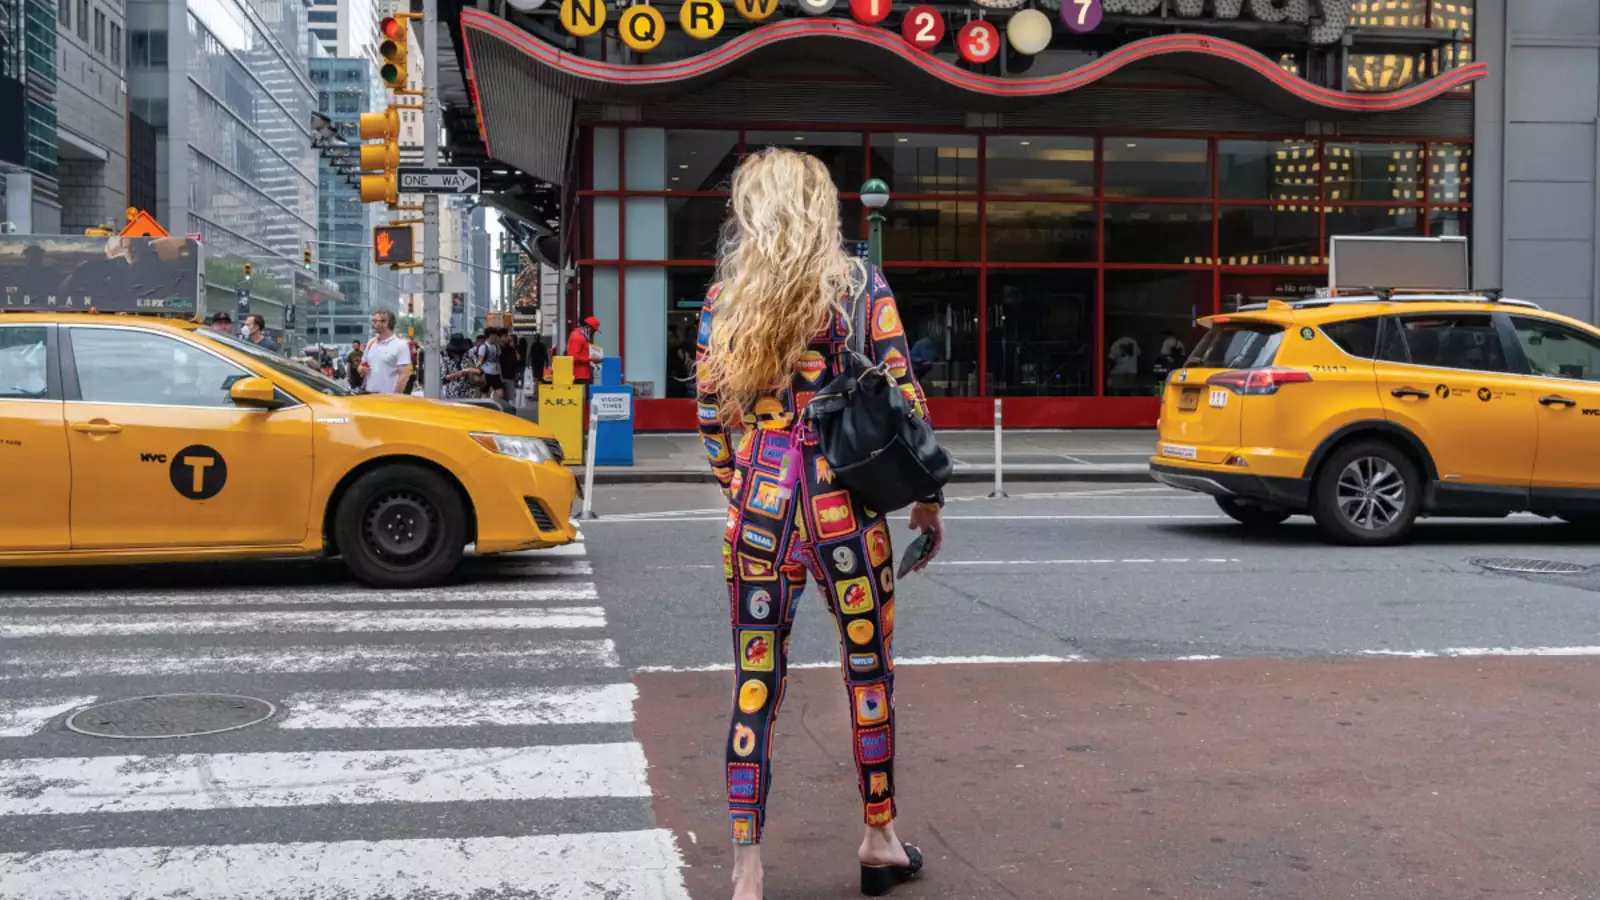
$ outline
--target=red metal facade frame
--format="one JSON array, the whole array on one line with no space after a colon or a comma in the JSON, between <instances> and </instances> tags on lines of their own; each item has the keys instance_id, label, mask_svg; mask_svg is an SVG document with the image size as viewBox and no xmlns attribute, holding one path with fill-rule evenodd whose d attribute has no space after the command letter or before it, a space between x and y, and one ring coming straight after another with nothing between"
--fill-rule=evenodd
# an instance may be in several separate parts
<instances>
[{"instance_id":1,"label":"red metal facade frame","mask_svg":"<svg viewBox=\"0 0 1600 900\"><path fill-rule=\"evenodd\" d=\"M598 86L668 86L709 75L765 47L799 39L823 37L857 42L891 54L933 79L975 95L996 98L1041 98L1090 85L1133 63L1153 57L1190 55L1225 61L1304 102L1351 114L1375 113L1409 108L1488 75L1487 63L1475 62L1400 91L1383 94L1351 93L1318 86L1285 71L1270 58L1250 48L1221 38L1184 34L1156 36L1129 43L1071 72L1036 78L1000 78L972 73L916 48L892 32L842 19L793 19L753 29L705 53L687 59L658 64L618 65L569 54L490 13L468 8L462 10L461 27L502 39L547 67Z\"/></svg>"},{"instance_id":2,"label":"red metal facade frame","mask_svg":"<svg viewBox=\"0 0 1600 900\"><path fill-rule=\"evenodd\" d=\"M1434 210L1471 211L1472 203L1433 203L1429 184L1433 147L1437 144L1470 146L1471 141L1382 138L1318 138L1301 135L1229 135L1136 131L1117 133L1117 138L1187 138L1207 141L1209 197L1116 197L1105 194L1104 136L1027 128L1027 135L1094 136L1094 189L1091 195L1040 194L1035 196L987 192L988 141L991 135L1020 133L946 127L919 131L977 137L978 192L895 195L895 200L974 203L979 207L979 259L969 260L885 260L885 269L951 268L977 271L979 335L988 334L987 274L991 270L1091 270L1095 272L1093 396L1008 397L1004 409L1005 424L1011 427L1138 427L1153 425L1159 409L1155 398L1105 395L1105 273L1123 271L1185 271L1211 273L1209 303L1199 316L1220 314L1222 280L1229 276L1325 276L1326 265L1224 265L1220 253L1221 212L1230 207L1303 205L1317 208L1320 246L1326 246L1327 210L1332 207L1410 209L1419 213L1418 234L1427 234ZM1327 144L1409 145L1418 148L1418 197L1408 201L1358 201L1326 199L1326 169L1317 181L1317 196L1300 201L1222 198L1219 144L1231 139L1268 143L1288 141L1316 145L1318 161L1325 161ZM1094 204L1096 211L1095 260L1084 262L989 262L985 209L991 201ZM1211 207L1211 263L1123 263L1106 261L1105 210L1110 204L1198 205ZM594 129L617 130L618 190L592 189L592 159L583 160L586 186L577 191L584 227L582 247L594 248L592 204L595 197L617 198L620 211L630 197L689 198L725 198L726 191L627 190L621 156L626 153L627 130L657 126L629 123L595 123L582 128L581 145L592 149ZM987 339L978 339L978 397L929 397L930 408L941 427L986 428L992 421L992 398L988 396ZM586 302L585 314L592 312L593 271L600 266L617 269L619 318L626 318L622 285L628 267L713 269L714 261L706 259L631 260L586 257L577 259ZM745 132L793 130L861 133L864 177L873 177L872 134L911 133L918 130L866 125L820 127L809 123L763 123L756 130L739 127L709 129L736 132L735 154L742 159L751 149ZM693 401L661 398L636 402L636 428L645 431L692 431ZM626 257L625 221L619 213L617 243L620 256ZM858 233L866 235L866 209L859 208ZM702 127L673 123L673 130L698 131ZM859 201L858 193L840 193L841 202Z\"/></svg>"}]
</instances>

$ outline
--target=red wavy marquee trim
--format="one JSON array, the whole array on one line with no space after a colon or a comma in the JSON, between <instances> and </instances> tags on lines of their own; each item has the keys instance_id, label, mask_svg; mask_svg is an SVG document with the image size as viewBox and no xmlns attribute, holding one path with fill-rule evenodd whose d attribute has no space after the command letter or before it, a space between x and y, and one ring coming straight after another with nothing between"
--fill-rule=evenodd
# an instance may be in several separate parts
<instances>
[{"instance_id":1,"label":"red wavy marquee trim","mask_svg":"<svg viewBox=\"0 0 1600 900\"><path fill-rule=\"evenodd\" d=\"M754 29L706 53L670 63L626 66L600 62L561 51L498 17L473 9L462 9L462 25L505 40L539 62L573 76L606 83L652 85L665 84L706 74L763 48L787 40L825 35L860 42L895 54L935 78L976 94L999 97L1043 97L1084 87L1140 60L1162 55L1201 54L1233 62L1288 93L1316 105L1353 113L1377 113L1412 107L1489 74L1487 63L1472 63L1403 90L1384 94L1358 94L1323 88L1287 72L1263 54L1235 42L1204 36L1174 35L1150 37L1128 44L1070 72L1038 78L998 78L969 72L917 49L890 31L840 19L794 19ZM470 48L467 53L469 72L472 67Z\"/></svg>"}]
</instances>

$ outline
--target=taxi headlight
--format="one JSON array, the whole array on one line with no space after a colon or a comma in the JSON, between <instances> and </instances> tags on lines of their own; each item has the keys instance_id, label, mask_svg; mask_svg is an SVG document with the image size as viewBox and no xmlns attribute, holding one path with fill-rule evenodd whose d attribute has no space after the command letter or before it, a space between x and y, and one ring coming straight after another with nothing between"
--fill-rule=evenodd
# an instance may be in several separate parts
<instances>
[{"instance_id":1,"label":"taxi headlight","mask_svg":"<svg viewBox=\"0 0 1600 900\"><path fill-rule=\"evenodd\" d=\"M489 451L536 463L552 462L557 461L544 441L537 438L480 433L471 433L471 438Z\"/></svg>"}]
</instances>

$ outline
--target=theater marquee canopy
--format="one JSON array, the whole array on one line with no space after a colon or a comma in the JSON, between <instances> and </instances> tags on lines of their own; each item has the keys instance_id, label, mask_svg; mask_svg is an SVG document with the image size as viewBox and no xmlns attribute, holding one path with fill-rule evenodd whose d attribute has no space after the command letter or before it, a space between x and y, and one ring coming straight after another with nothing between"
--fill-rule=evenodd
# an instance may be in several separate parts
<instances>
[{"instance_id":1,"label":"theater marquee canopy","mask_svg":"<svg viewBox=\"0 0 1600 900\"><path fill-rule=\"evenodd\" d=\"M1025 9L1026 0L975 0L974 5L892 5L886 0L800 0L686 0L680 4L610 8L601 0L567 0L546 9L542 0L522 0L533 11L504 18L473 9L461 10L461 36L482 138L490 155L550 182L563 183L576 103L643 106L706 88L716 82L773 65L814 64L820 76L845 65L949 108L988 113L1024 108L1126 73L1152 69L1179 72L1216 84L1268 109L1306 119L1337 120L1404 110L1446 94L1488 74L1481 62L1441 67L1440 32L1417 28L1399 52L1408 72L1391 90L1345 85L1351 32L1359 33L1350 0L1050 0ZM1301 73L1322 71L1320 80Z\"/></svg>"}]
</instances>

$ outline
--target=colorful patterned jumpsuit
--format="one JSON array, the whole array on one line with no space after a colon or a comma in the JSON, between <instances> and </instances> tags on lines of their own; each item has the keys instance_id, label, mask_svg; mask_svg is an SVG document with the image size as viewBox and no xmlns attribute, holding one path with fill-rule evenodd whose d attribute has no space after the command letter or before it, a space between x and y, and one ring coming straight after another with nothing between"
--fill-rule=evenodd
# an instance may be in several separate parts
<instances>
[{"instance_id":1,"label":"colorful patterned jumpsuit","mask_svg":"<svg viewBox=\"0 0 1600 900\"><path fill-rule=\"evenodd\" d=\"M770 781L772 731L785 688L789 636L808 570L837 620L851 710L854 752L867 825L881 828L896 816L893 774L894 742L893 679L894 561L886 518L837 485L811 431L798 417L815 392L837 375L839 358L849 339L849 320L841 313L829 329L815 337L800 360L790 386L758 402L735 454L717 417L715 386L701 382L697 389L700 430L713 471L731 496L723 549L737 664L726 763L732 839L737 845L760 842ZM909 370L909 352L894 298L881 274L875 273L871 293L869 355L892 374L914 409L926 418L925 396ZM703 360L710 337L712 309L721 285L712 287L701 312L698 347Z\"/></svg>"}]
</instances>

